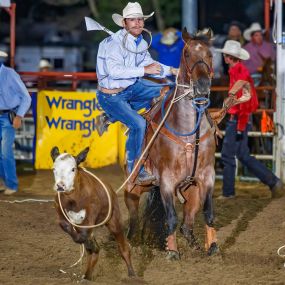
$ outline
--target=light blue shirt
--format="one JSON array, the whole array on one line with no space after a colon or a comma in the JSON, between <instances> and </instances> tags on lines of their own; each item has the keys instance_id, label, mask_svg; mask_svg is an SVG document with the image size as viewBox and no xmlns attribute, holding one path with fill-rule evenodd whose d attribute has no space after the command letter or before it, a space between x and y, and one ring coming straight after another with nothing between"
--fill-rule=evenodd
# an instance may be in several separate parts
<instances>
[{"instance_id":1,"label":"light blue shirt","mask_svg":"<svg viewBox=\"0 0 285 285\"><path fill-rule=\"evenodd\" d=\"M31 97L29 93L21 79L14 69L6 67L2 64L0 68L0 110L7 110L16 109L16 114L22 118L28 110L31 104Z\"/></svg>"},{"instance_id":2,"label":"light blue shirt","mask_svg":"<svg viewBox=\"0 0 285 285\"><path fill-rule=\"evenodd\" d=\"M99 86L109 89L120 88L125 88L135 83L138 78L144 76L144 67L155 62L147 50L148 44L144 39L139 37L136 44L136 38L130 34L126 35L126 29L122 29L105 39L100 43L97 56L97 65L96 69ZM158 78L163 78L166 76L172 75L170 71L170 67L159 63L162 68L161 74L158 76L152 76ZM134 53L130 51L137 51L135 52L143 51L140 53Z\"/></svg>"}]
</instances>

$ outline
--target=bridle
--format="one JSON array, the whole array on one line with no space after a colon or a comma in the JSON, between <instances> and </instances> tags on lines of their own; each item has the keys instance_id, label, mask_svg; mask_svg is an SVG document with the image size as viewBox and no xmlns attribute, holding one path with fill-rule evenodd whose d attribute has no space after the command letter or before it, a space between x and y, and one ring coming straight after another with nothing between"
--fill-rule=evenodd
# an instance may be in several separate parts
<instances>
[{"instance_id":1,"label":"bridle","mask_svg":"<svg viewBox=\"0 0 285 285\"><path fill-rule=\"evenodd\" d=\"M176 83L178 87L187 88L189 92L188 92L187 96L191 98L188 99L192 99L196 97L196 95L199 95L199 92L197 88L197 85L193 79L193 73L195 69L198 65L205 65L206 67L209 80L211 81L213 77L213 68L202 58L196 61L190 66L186 60L185 52L188 47L189 49L189 45L186 43L182 53L182 65L185 67L186 71L187 78L189 78L189 85L184 84L180 84L176 79ZM208 92L207 97L209 94Z\"/></svg>"},{"instance_id":2,"label":"bridle","mask_svg":"<svg viewBox=\"0 0 285 285\"><path fill-rule=\"evenodd\" d=\"M212 68L205 62L203 58L196 61L189 67L186 61L185 56L185 50L188 44L185 44L182 55L182 63L186 70L187 76L189 79L189 85L182 84L178 83L178 74L176 77L176 86L184 88L184 92L182 95L176 96L176 93L172 101L172 104L177 102L186 97L192 100L192 105L194 109L195 109L197 113L197 117L196 122L194 128L191 132L185 133L181 133L170 127L165 120L165 126L169 131L178 136L183 136L185 137L193 135L199 128L202 117L204 113L209 106L210 105L210 101L209 97L210 91L205 96L201 97L197 97L197 95L200 95L195 83L192 77L193 72L198 65L201 64L205 65L207 69L208 79L211 81L213 74ZM161 112L163 118L166 114L165 107L168 96L164 96L161 106ZM179 69L179 73L182 71Z\"/></svg>"}]
</instances>

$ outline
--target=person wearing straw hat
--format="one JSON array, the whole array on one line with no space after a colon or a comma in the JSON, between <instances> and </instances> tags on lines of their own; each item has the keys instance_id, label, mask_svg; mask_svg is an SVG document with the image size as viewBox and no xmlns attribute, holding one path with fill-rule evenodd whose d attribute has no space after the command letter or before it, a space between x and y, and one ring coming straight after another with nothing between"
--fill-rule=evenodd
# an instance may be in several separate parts
<instances>
[{"instance_id":1,"label":"person wearing straw hat","mask_svg":"<svg viewBox=\"0 0 285 285\"><path fill-rule=\"evenodd\" d=\"M141 6L138 2L129 2L123 10L122 15L118 14L113 14L112 19L121 29L114 34L102 41L99 46L97 58L97 67L98 87L97 98L105 113L98 117L96 122L99 135L105 131L110 121L119 121L125 124L129 129L129 133L126 145L127 161L127 171L131 172L137 159L139 158L142 151L143 142L146 128L146 120L136 112L143 108L149 109L154 98L159 97L162 87L161 85L141 78L144 76L163 77L174 74L176 70L153 60L148 51L148 44L143 38L142 34L144 26L144 21L152 16L154 12L148 15L144 15ZM142 168L139 173L137 180L139 184L147 184L156 179L154 176L148 173Z\"/></svg>"},{"instance_id":2,"label":"person wearing straw hat","mask_svg":"<svg viewBox=\"0 0 285 285\"><path fill-rule=\"evenodd\" d=\"M269 186L272 198L283 196L283 186L279 178L277 177L259 161L252 156L250 154L248 146L248 131L250 127L249 121L250 115L258 108L258 101L252 78L248 70L242 61L247 60L251 57L246 50L242 48L239 42L231 40L228 40L222 49L216 49L217 52L222 52L226 63L229 65L230 89L240 80L248 82L250 86L250 91L251 97L249 101L238 104L230 108L228 111L230 118L227 123L225 135L222 148L221 156L224 167L223 170L223 181L222 194L219 199L235 198L235 175L236 167L235 156L239 159L242 164L246 166L249 170L265 184ZM242 95L242 89L236 95L239 99Z\"/></svg>"},{"instance_id":3,"label":"person wearing straw hat","mask_svg":"<svg viewBox=\"0 0 285 285\"><path fill-rule=\"evenodd\" d=\"M51 71L52 67L51 63L47 60L45 59L41 59L39 63L39 64L38 68L40 72L46 72Z\"/></svg>"},{"instance_id":4,"label":"person wearing straw hat","mask_svg":"<svg viewBox=\"0 0 285 285\"><path fill-rule=\"evenodd\" d=\"M181 54L184 46L184 42L182 38L182 33L176 29L172 27L166 29L161 33L156 34L153 38L152 44L151 47L153 49L157 52L158 56L158 61L164 64L178 68L180 64Z\"/></svg>"},{"instance_id":5,"label":"person wearing straw hat","mask_svg":"<svg viewBox=\"0 0 285 285\"><path fill-rule=\"evenodd\" d=\"M19 75L11 68L5 66L4 64L0 63L0 139L0 179L2 183L2 189L4 186L4 195L11 195L16 193L18 189L18 181L16 171L16 167L13 150L13 146L15 137L15 130L21 127L22 119L29 108L31 103L31 98L25 86L21 80ZM0 57L7 57L6 53L0 50Z\"/></svg>"},{"instance_id":6,"label":"person wearing straw hat","mask_svg":"<svg viewBox=\"0 0 285 285\"><path fill-rule=\"evenodd\" d=\"M266 58L271 58L274 62L276 58L276 52L272 43L263 40L263 31L259 23L252 23L250 27L244 31L244 37L248 42L244 47L245 51L246 49L250 55L250 59L246 60L244 63L247 68L252 75L261 71Z\"/></svg>"}]
</instances>

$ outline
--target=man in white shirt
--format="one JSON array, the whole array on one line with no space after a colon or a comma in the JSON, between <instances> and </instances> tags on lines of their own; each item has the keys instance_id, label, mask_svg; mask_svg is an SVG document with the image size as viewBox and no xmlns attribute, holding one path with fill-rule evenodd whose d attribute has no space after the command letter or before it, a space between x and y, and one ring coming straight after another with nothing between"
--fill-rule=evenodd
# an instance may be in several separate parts
<instances>
[{"instance_id":1,"label":"man in white shirt","mask_svg":"<svg viewBox=\"0 0 285 285\"><path fill-rule=\"evenodd\" d=\"M142 151L142 146L146 128L146 120L136 112L142 108L150 108L153 98L160 96L161 85L142 79L143 75L148 75L156 77L164 77L174 74L176 70L168 66L159 63L153 60L148 51L148 45L142 36L145 20L153 15L153 11L150 15L143 15L142 9L139 3L135 3L129 2L123 10L123 15L113 14L112 18L117 25L123 28L111 36L103 40L99 46L97 58L97 64L98 90L97 94L99 103L102 107L111 121L119 121L125 124L129 129L129 136L126 144L127 160L127 169L131 173L135 162L139 157ZM145 184L149 183L156 179L142 168L138 176L138 183Z\"/></svg>"}]
</instances>

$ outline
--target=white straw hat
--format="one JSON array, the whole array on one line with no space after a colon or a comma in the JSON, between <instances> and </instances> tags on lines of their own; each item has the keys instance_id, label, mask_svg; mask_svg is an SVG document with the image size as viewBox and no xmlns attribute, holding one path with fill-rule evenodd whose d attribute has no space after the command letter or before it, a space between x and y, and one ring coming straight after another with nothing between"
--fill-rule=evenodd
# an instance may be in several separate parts
<instances>
[{"instance_id":1,"label":"white straw hat","mask_svg":"<svg viewBox=\"0 0 285 285\"><path fill-rule=\"evenodd\" d=\"M252 23L250 27L244 31L243 35L245 39L245 40L250 41L251 37L251 34L258 31L263 32L264 32L264 31L259 23L255 22L256 23Z\"/></svg>"},{"instance_id":2,"label":"white straw hat","mask_svg":"<svg viewBox=\"0 0 285 285\"><path fill-rule=\"evenodd\" d=\"M39 63L39 68L38 66L39 69L46 68L51 68L52 66L49 61L45 59L41 59Z\"/></svg>"},{"instance_id":3,"label":"white straw hat","mask_svg":"<svg viewBox=\"0 0 285 285\"><path fill-rule=\"evenodd\" d=\"M220 52L238 58L242 60L248 60L250 57L249 53L245 50L246 49L241 48L241 43L233 40L227 40L224 45L223 49L216 49L217 52Z\"/></svg>"},{"instance_id":4,"label":"white straw hat","mask_svg":"<svg viewBox=\"0 0 285 285\"><path fill-rule=\"evenodd\" d=\"M142 9L140 4L137 2L129 2L125 8L123 10L123 15L115 14L111 15L113 20L118 26L123 27L123 22L122 24L123 19L128 18L144 18L144 20L148 19L150 17L155 13L153 12L148 15L143 15Z\"/></svg>"},{"instance_id":5,"label":"white straw hat","mask_svg":"<svg viewBox=\"0 0 285 285\"><path fill-rule=\"evenodd\" d=\"M7 57L9 55L5 52L0 50L0 57Z\"/></svg>"},{"instance_id":6,"label":"white straw hat","mask_svg":"<svg viewBox=\"0 0 285 285\"><path fill-rule=\"evenodd\" d=\"M161 42L166 45L171 45L175 43L175 42L178 38L177 31L176 29L171 27L172 28L169 28L165 30L164 31L161 38Z\"/></svg>"}]
</instances>

